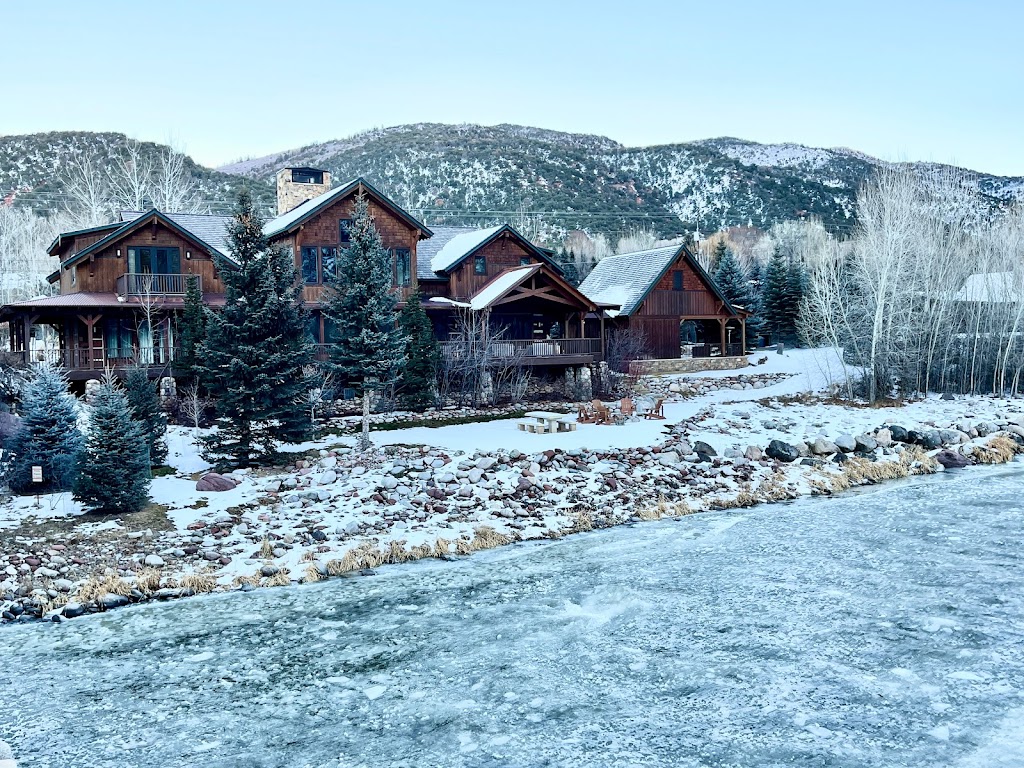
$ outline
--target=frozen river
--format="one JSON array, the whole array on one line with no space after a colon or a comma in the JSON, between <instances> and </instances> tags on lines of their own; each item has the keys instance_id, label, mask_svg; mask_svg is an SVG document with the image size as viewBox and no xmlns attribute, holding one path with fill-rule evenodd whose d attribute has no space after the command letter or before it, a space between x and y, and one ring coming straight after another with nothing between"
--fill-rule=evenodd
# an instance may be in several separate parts
<instances>
[{"instance_id":1,"label":"frozen river","mask_svg":"<svg viewBox=\"0 0 1024 768\"><path fill-rule=\"evenodd\" d=\"M1024 754L1024 465L938 476L857 495L696 516L495 551L452 563L421 563L384 570L377 576L136 607L58 625L22 625L0 629L0 738L11 743L21 768L388 766L1023 766Z\"/></svg>"}]
</instances>

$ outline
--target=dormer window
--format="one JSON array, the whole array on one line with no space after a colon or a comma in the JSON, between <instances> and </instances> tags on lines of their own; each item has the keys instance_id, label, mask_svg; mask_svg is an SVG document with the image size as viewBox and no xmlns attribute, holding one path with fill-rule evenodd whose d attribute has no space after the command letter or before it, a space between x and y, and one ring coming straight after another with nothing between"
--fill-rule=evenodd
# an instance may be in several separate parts
<instances>
[{"instance_id":1,"label":"dormer window","mask_svg":"<svg viewBox=\"0 0 1024 768\"><path fill-rule=\"evenodd\" d=\"M673 271L673 291L682 291L684 287L683 278L683 272L679 270Z\"/></svg>"},{"instance_id":2,"label":"dormer window","mask_svg":"<svg viewBox=\"0 0 1024 768\"><path fill-rule=\"evenodd\" d=\"M305 168L292 169L292 183L315 184L322 185L324 182L324 172L320 170Z\"/></svg>"},{"instance_id":3,"label":"dormer window","mask_svg":"<svg viewBox=\"0 0 1024 768\"><path fill-rule=\"evenodd\" d=\"M339 243L343 245L348 244L351 240L351 235L352 219L341 219L339 222Z\"/></svg>"},{"instance_id":4,"label":"dormer window","mask_svg":"<svg viewBox=\"0 0 1024 768\"><path fill-rule=\"evenodd\" d=\"M399 248L393 250L394 255L395 273L395 285L399 287L407 287L411 286L412 279L411 270L411 251L407 248Z\"/></svg>"},{"instance_id":5,"label":"dormer window","mask_svg":"<svg viewBox=\"0 0 1024 768\"><path fill-rule=\"evenodd\" d=\"M522 256L520 259L520 266L527 266L531 264L531 258L528 256Z\"/></svg>"},{"instance_id":6,"label":"dormer window","mask_svg":"<svg viewBox=\"0 0 1024 768\"><path fill-rule=\"evenodd\" d=\"M474 257L474 275L487 275L487 270L486 257L483 255L478 255Z\"/></svg>"}]
</instances>

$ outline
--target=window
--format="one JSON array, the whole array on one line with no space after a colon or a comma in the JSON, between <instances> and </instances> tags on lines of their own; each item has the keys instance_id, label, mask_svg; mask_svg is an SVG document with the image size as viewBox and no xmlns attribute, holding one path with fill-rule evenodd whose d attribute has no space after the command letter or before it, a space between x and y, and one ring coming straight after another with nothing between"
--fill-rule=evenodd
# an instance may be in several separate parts
<instances>
[{"instance_id":1,"label":"window","mask_svg":"<svg viewBox=\"0 0 1024 768\"><path fill-rule=\"evenodd\" d=\"M180 253L179 248L159 247L137 247L128 249L129 271L135 274L181 274Z\"/></svg>"},{"instance_id":2,"label":"window","mask_svg":"<svg viewBox=\"0 0 1024 768\"><path fill-rule=\"evenodd\" d=\"M337 255L337 248L331 247L321 247L321 278L322 282L327 282L332 279L335 275Z\"/></svg>"},{"instance_id":3,"label":"window","mask_svg":"<svg viewBox=\"0 0 1024 768\"><path fill-rule=\"evenodd\" d=\"M317 184L323 184L324 172L322 171L310 168L299 168L297 169L292 169L292 182L296 183Z\"/></svg>"},{"instance_id":4,"label":"window","mask_svg":"<svg viewBox=\"0 0 1024 768\"><path fill-rule=\"evenodd\" d=\"M486 257L483 255L477 255L474 259L474 274L479 275L487 275L487 270Z\"/></svg>"},{"instance_id":5,"label":"window","mask_svg":"<svg viewBox=\"0 0 1024 768\"><path fill-rule=\"evenodd\" d=\"M307 334L314 343L322 343L320 323L320 316L317 314L312 314L307 320L306 329L307 327Z\"/></svg>"},{"instance_id":6,"label":"window","mask_svg":"<svg viewBox=\"0 0 1024 768\"><path fill-rule=\"evenodd\" d=\"M345 244L349 243L351 239L350 232L353 223L351 219L341 219L339 222L339 243Z\"/></svg>"},{"instance_id":7,"label":"window","mask_svg":"<svg viewBox=\"0 0 1024 768\"><path fill-rule=\"evenodd\" d=\"M317 284L319 281L318 268L318 261L319 247L315 246L307 246L302 248L302 260L301 269L303 282L307 284Z\"/></svg>"},{"instance_id":8,"label":"window","mask_svg":"<svg viewBox=\"0 0 1024 768\"><path fill-rule=\"evenodd\" d=\"M70 281L72 286L76 285L77 281L77 265L73 265L70 269Z\"/></svg>"},{"instance_id":9,"label":"window","mask_svg":"<svg viewBox=\"0 0 1024 768\"><path fill-rule=\"evenodd\" d=\"M395 285L401 287L406 287L411 286L411 253L410 249L402 248L397 249L393 249L395 269Z\"/></svg>"},{"instance_id":10,"label":"window","mask_svg":"<svg viewBox=\"0 0 1024 768\"><path fill-rule=\"evenodd\" d=\"M683 291L683 272L678 270L673 272L673 291Z\"/></svg>"},{"instance_id":11,"label":"window","mask_svg":"<svg viewBox=\"0 0 1024 768\"><path fill-rule=\"evenodd\" d=\"M531 264L532 263L531 258L527 256L524 256L520 258L520 266L526 266Z\"/></svg>"}]
</instances>

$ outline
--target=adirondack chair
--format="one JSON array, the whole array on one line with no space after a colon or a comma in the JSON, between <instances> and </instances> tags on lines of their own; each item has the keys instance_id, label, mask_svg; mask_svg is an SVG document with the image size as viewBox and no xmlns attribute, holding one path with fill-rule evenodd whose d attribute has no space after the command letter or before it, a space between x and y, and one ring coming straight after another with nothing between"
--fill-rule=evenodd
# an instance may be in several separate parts
<instances>
[{"instance_id":1,"label":"adirondack chair","mask_svg":"<svg viewBox=\"0 0 1024 768\"><path fill-rule=\"evenodd\" d=\"M664 410L664 398L658 398L651 409L643 414L646 419L665 419Z\"/></svg>"},{"instance_id":2,"label":"adirondack chair","mask_svg":"<svg viewBox=\"0 0 1024 768\"><path fill-rule=\"evenodd\" d=\"M631 418L636 415L636 407L633 401L630 397L625 397L620 402L619 411L622 416L627 419Z\"/></svg>"},{"instance_id":3,"label":"adirondack chair","mask_svg":"<svg viewBox=\"0 0 1024 768\"><path fill-rule=\"evenodd\" d=\"M577 419L577 423L592 423L595 421L596 415L591 406L585 403L581 403L577 405L578 414Z\"/></svg>"},{"instance_id":4,"label":"adirondack chair","mask_svg":"<svg viewBox=\"0 0 1024 768\"><path fill-rule=\"evenodd\" d=\"M606 424L611 423L611 415L610 410L604 403L597 399L592 401L591 406L593 410L596 424Z\"/></svg>"}]
</instances>

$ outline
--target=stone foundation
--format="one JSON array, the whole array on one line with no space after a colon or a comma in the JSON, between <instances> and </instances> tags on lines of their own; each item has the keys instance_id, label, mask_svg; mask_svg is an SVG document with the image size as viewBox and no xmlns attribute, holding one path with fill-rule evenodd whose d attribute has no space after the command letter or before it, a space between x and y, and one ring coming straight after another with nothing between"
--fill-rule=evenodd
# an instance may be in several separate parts
<instances>
[{"instance_id":1,"label":"stone foundation","mask_svg":"<svg viewBox=\"0 0 1024 768\"><path fill-rule=\"evenodd\" d=\"M729 357L687 358L634 361L630 366L630 373L635 376L643 375L652 376L683 373L689 373L718 370L731 370L749 367L749 360L744 356Z\"/></svg>"}]
</instances>

